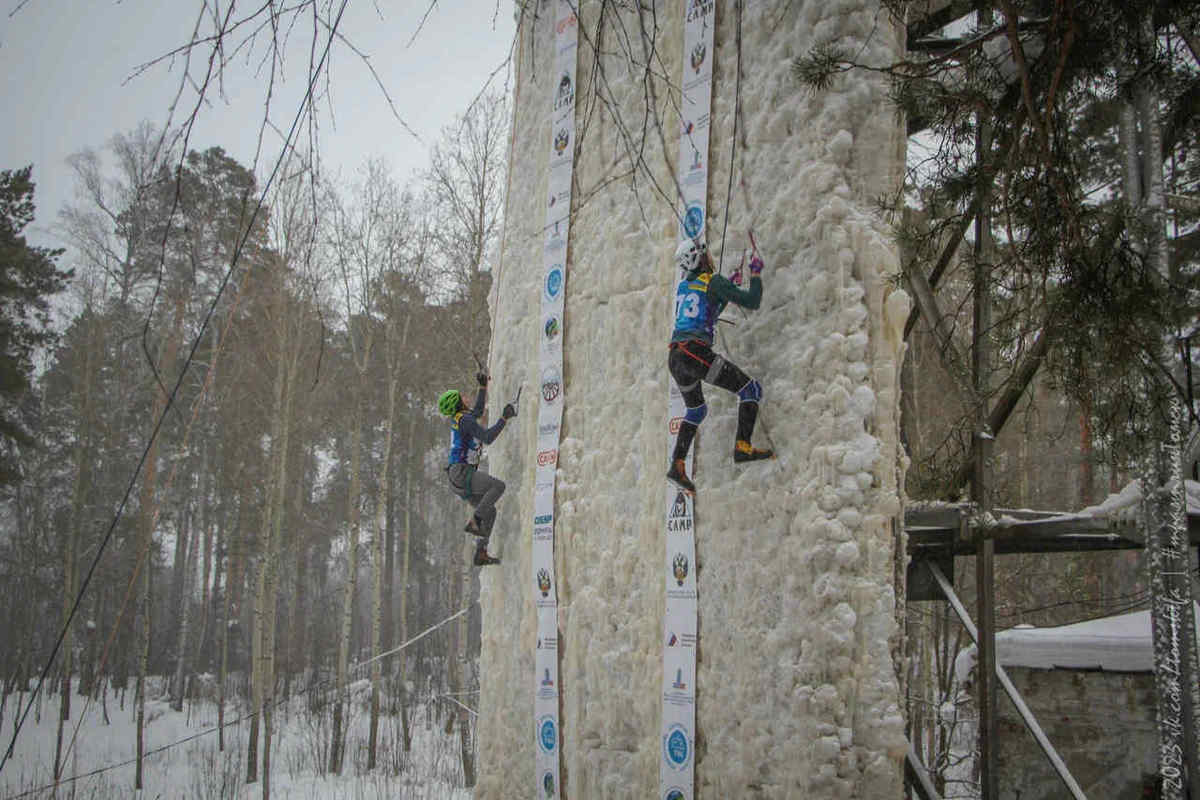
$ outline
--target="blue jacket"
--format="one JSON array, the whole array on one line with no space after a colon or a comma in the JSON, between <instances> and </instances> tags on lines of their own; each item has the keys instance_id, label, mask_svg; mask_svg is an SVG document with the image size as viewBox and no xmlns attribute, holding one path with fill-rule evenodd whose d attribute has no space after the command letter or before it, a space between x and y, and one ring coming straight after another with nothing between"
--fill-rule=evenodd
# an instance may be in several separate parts
<instances>
[{"instance_id":1,"label":"blue jacket","mask_svg":"<svg viewBox=\"0 0 1200 800\"><path fill-rule=\"evenodd\" d=\"M484 429L476 420L483 415L486 402L486 388L481 388L477 394L474 406L470 411L460 411L453 416L451 423L451 443L448 463L452 465L458 463L477 464L482 444L491 444L505 426L506 420L503 416L490 428Z\"/></svg>"},{"instance_id":2,"label":"blue jacket","mask_svg":"<svg viewBox=\"0 0 1200 800\"><path fill-rule=\"evenodd\" d=\"M719 316L729 302L753 310L760 306L762 294L762 282L759 276L751 276L749 290L741 290L728 278L722 275L709 273L686 276L677 286L675 301L676 314L672 343L698 339L711 346L713 339L714 327Z\"/></svg>"}]
</instances>

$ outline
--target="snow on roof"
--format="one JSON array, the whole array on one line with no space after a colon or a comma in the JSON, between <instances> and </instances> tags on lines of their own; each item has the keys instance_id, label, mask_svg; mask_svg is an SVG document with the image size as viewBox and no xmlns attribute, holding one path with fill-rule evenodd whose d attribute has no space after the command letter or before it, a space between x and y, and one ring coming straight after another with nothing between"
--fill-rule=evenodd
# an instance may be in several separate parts
<instances>
[{"instance_id":1,"label":"snow on roof","mask_svg":"<svg viewBox=\"0 0 1200 800\"><path fill-rule=\"evenodd\" d=\"M1016 526L1029 522L1020 516L1014 516L1014 511L1028 515L1040 515L1038 522L1062 521L1103 518L1137 524L1141 519L1141 503L1142 495L1140 481L1135 480L1129 483L1118 492L1110 495L1102 502L1074 512L1040 512L1029 509L1016 510L1012 509L1000 510L989 520L980 520L1004 527ZM1186 513L1193 516L1200 515L1200 482L1185 480ZM920 510L935 510L940 507L954 507L951 503L925 503L909 503L909 508Z\"/></svg>"},{"instance_id":2,"label":"snow on roof","mask_svg":"<svg viewBox=\"0 0 1200 800\"><path fill-rule=\"evenodd\" d=\"M1039 628L1029 625L1022 625L996 634L996 661L1001 665L1049 669L1098 669L1107 671L1152 672L1153 656L1150 613L1149 609L1049 628ZM977 648L971 645L960 652L955 661L955 673L960 682L968 678L977 661ZM1200 617L1200 604L1194 603L1194 620Z\"/></svg>"}]
</instances>

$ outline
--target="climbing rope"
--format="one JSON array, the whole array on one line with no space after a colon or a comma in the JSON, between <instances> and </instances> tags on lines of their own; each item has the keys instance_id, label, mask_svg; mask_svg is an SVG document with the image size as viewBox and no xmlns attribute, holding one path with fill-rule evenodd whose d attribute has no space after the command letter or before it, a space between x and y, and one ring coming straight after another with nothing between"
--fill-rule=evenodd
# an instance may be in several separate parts
<instances>
[{"instance_id":1,"label":"climbing rope","mask_svg":"<svg viewBox=\"0 0 1200 800\"><path fill-rule=\"evenodd\" d=\"M736 10L736 33L735 38L736 52L735 97L734 113L730 152L729 171L720 251L717 274L722 274L727 229L730 213L730 209L737 143L737 137L738 119L740 115L741 54L742 22L742 0L738 0L735 4Z\"/></svg>"},{"instance_id":2,"label":"climbing rope","mask_svg":"<svg viewBox=\"0 0 1200 800\"><path fill-rule=\"evenodd\" d=\"M717 274L722 274L725 245L731 206L732 189L738 142L737 138L738 122L741 115L740 91L742 68L742 0L737 0L735 4L736 11L735 42L736 61L734 114L730 152L729 169L720 251ZM782 455L772 438L760 403L757 426L782 466L783 460ZM759 255L752 228L748 228L747 233L754 256ZM721 340L721 345L724 350L729 351L723 329L717 328L717 334ZM749 210L748 191L743 178L739 183L747 194L747 210ZM747 313L742 309L743 319ZM742 260L744 264L745 256L743 252Z\"/></svg>"}]
</instances>

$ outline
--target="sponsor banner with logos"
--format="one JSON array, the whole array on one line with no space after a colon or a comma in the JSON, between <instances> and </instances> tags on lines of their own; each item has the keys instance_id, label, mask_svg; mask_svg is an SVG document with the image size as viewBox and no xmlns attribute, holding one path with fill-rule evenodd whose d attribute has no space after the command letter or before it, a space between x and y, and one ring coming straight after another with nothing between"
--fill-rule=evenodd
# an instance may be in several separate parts
<instances>
[{"instance_id":1,"label":"sponsor banner with logos","mask_svg":"<svg viewBox=\"0 0 1200 800\"><path fill-rule=\"evenodd\" d=\"M560 753L561 749L557 609L554 550L554 497L564 399L562 344L575 133L575 109L578 27L573 0L555 0L555 57L550 105L546 156L549 170L546 197L540 327L538 334L541 339L538 379L539 407L532 526L532 572L533 596L538 619L534 690L534 721L536 796L542 800L560 797Z\"/></svg>"},{"instance_id":2,"label":"sponsor banner with logos","mask_svg":"<svg viewBox=\"0 0 1200 800\"><path fill-rule=\"evenodd\" d=\"M680 108L680 134L677 166L682 194L680 238L701 236L705 231L706 223L713 47L713 27L715 23L715 0L683 0L685 9L684 44L682 64L682 79L683 95Z\"/></svg>"},{"instance_id":3,"label":"sponsor banner with logos","mask_svg":"<svg viewBox=\"0 0 1200 800\"><path fill-rule=\"evenodd\" d=\"M668 482L666 493L664 584L665 590L660 766L660 797L666 800L693 800L694 778L697 618L698 602L695 563L694 500ZM682 194L679 239L705 236L706 220L715 0L682 0L685 17L683 36L681 124L677 165ZM668 453L673 449L686 408L678 387L671 381L665 426L668 439ZM688 455L687 473L693 475L695 447Z\"/></svg>"}]
</instances>

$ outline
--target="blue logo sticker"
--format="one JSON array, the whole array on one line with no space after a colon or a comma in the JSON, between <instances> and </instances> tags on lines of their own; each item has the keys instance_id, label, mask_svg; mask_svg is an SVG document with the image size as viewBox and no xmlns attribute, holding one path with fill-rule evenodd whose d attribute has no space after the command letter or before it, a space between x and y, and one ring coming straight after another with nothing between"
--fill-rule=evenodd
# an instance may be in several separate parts
<instances>
[{"instance_id":1,"label":"blue logo sticker","mask_svg":"<svg viewBox=\"0 0 1200 800\"><path fill-rule=\"evenodd\" d=\"M690 741L685 728L679 724L673 724L663 738L664 755L668 764L672 769L681 770L686 767L690 759Z\"/></svg>"},{"instance_id":2,"label":"blue logo sticker","mask_svg":"<svg viewBox=\"0 0 1200 800\"><path fill-rule=\"evenodd\" d=\"M537 525L547 524L551 522L553 516L549 514L543 515L538 515L534 517L534 523Z\"/></svg>"},{"instance_id":3,"label":"blue logo sticker","mask_svg":"<svg viewBox=\"0 0 1200 800\"><path fill-rule=\"evenodd\" d=\"M685 795L682 789L675 787L671 787L664 796L664 800L685 800Z\"/></svg>"},{"instance_id":4,"label":"blue logo sticker","mask_svg":"<svg viewBox=\"0 0 1200 800\"><path fill-rule=\"evenodd\" d=\"M694 239L698 237L703 230L704 224L704 210L700 204L692 204L686 210L683 221L683 232L686 237Z\"/></svg>"},{"instance_id":5,"label":"blue logo sticker","mask_svg":"<svg viewBox=\"0 0 1200 800\"><path fill-rule=\"evenodd\" d=\"M548 754L555 752L557 741L556 724L552 717L547 715L542 717L538 722L538 729L537 736L538 744L541 750Z\"/></svg>"},{"instance_id":6,"label":"blue logo sticker","mask_svg":"<svg viewBox=\"0 0 1200 800\"><path fill-rule=\"evenodd\" d=\"M544 798L551 798L555 797L555 781L553 773L548 771L544 773L542 781L542 786L544 793Z\"/></svg>"},{"instance_id":7,"label":"blue logo sticker","mask_svg":"<svg viewBox=\"0 0 1200 800\"><path fill-rule=\"evenodd\" d=\"M563 275L561 265L556 265L548 272L546 280L546 292L548 297L552 299L556 298L562 289Z\"/></svg>"}]
</instances>

